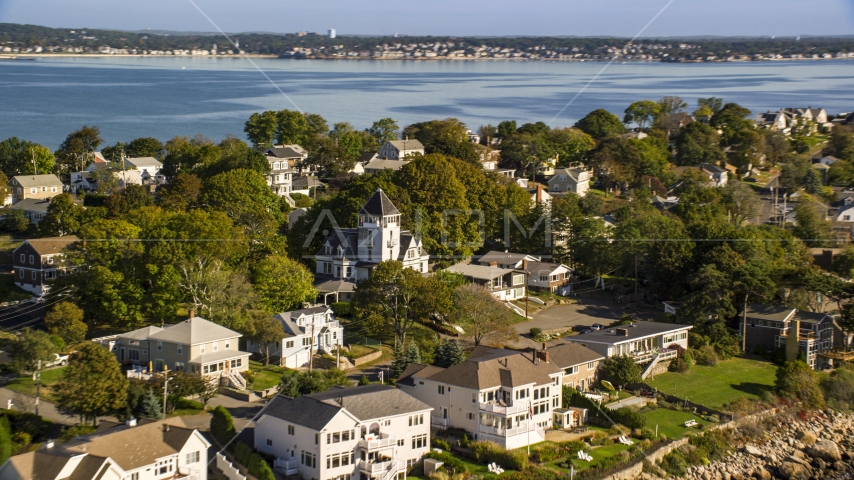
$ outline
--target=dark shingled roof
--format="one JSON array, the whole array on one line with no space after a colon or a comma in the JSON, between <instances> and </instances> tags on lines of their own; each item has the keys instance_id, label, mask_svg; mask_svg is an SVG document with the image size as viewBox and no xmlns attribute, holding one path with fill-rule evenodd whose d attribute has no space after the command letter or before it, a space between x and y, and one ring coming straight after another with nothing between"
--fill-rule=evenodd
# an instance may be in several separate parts
<instances>
[{"instance_id":1,"label":"dark shingled roof","mask_svg":"<svg viewBox=\"0 0 854 480\"><path fill-rule=\"evenodd\" d=\"M568 337L565 339L572 342L583 343L589 342L593 343L616 344L637 339L669 332L690 329L692 325L662 323L646 321L642 321L631 324L614 327L610 327L605 329L575 336ZM616 335L616 329L626 330L627 335Z\"/></svg>"},{"instance_id":2,"label":"dark shingled roof","mask_svg":"<svg viewBox=\"0 0 854 480\"><path fill-rule=\"evenodd\" d=\"M430 406L400 390L386 385L367 385L358 387L346 388L336 387L325 392L300 396L294 399L281 395L274 398L264 413L288 422L305 426L314 430L321 430L343 409L362 421L427 410L433 410Z\"/></svg>"},{"instance_id":3,"label":"dark shingled roof","mask_svg":"<svg viewBox=\"0 0 854 480\"><path fill-rule=\"evenodd\" d=\"M362 208L359 212L371 215L379 216L400 215L399 211L381 189L377 189L373 195Z\"/></svg>"},{"instance_id":4,"label":"dark shingled roof","mask_svg":"<svg viewBox=\"0 0 854 480\"><path fill-rule=\"evenodd\" d=\"M73 235L67 235L69 236L54 237L50 237L26 240L25 243L30 245L35 251L41 255L47 255L61 253L65 248L79 240L79 238Z\"/></svg>"},{"instance_id":5,"label":"dark shingled roof","mask_svg":"<svg viewBox=\"0 0 854 480\"><path fill-rule=\"evenodd\" d=\"M513 387L532 383L539 384L545 384L553 382L549 375L562 371L553 363L547 363L541 360L534 364L532 351L523 352L479 346L472 352L467 360L431 375L430 379L436 381L467 388L479 390L498 386Z\"/></svg>"}]
</instances>

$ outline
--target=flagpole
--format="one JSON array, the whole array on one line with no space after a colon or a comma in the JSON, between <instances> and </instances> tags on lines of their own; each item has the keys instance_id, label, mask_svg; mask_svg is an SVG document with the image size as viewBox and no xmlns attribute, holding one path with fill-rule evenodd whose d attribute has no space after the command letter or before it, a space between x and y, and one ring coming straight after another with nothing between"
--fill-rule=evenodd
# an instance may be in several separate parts
<instances>
[{"instance_id":1,"label":"flagpole","mask_svg":"<svg viewBox=\"0 0 854 480\"><path fill-rule=\"evenodd\" d=\"M526 422L527 448L527 452L530 457L530 422L532 415L531 402L529 398L528 421Z\"/></svg>"}]
</instances>

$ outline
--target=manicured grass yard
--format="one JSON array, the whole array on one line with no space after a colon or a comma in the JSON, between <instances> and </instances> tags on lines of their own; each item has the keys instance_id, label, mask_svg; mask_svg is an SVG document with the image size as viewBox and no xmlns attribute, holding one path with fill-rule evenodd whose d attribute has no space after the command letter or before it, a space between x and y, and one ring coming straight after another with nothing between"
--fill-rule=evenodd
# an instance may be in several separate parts
<instances>
[{"instance_id":1,"label":"manicured grass yard","mask_svg":"<svg viewBox=\"0 0 854 480\"><path fill-rule=\"evenodd\" d=\"M694 365L687 372L681 373L668 372L656 376L654 380L647 380L648 384L666 393L682 398L687 396L688 400L715 409L723 408L725 404L742 397L757 399L762 392L773 388L777 366L770 362L753 358L735 358L720 362L715 366Z\"/></svg>"},{"instance_id":2,"label":"manicured grass yard","mask_svg":"<svg viewBox=\"0 0 854 480\"><path fill-rule=\"evenodd\" d=\"M677 439L682 437L689 433L694 433L700 430L696 427L689 428L684 426L684 422L690 420L695 420L698 424L707 425L712 424L689 412L679 411L662 408L657 408L649 411L645 409L640 411L647 420L646 427L654 431L658 424L658 434L665 434L668 439Z\"/></svg>"},{"instance_id":3,"label":"manicured grass yard","mask_svg":"<svg viewBox=\"0 0 854 480\"><path fill-rule=\"evenodd\" d=\"M623 451L629 450L632 446L616 443L612 445L595 447L588 450L593 460L589 462L577 459L577 456L565 457L547 463L546 465L559 471L568 473L570 469L559 466L563 463L571 463L574 467L576 472L598 465L603 459L611 457L618 454Z\"/></svg>"},{"instance_id":4,"label":"manicured grass yard","mask_svg":"<svg viewBox=\"0 0 854 480\"><path fill-rule=\"evenodd\" d=\"M347 356L351 358L357 358L374 353L378 350L377 349L357 344L352 344L348 346L349 351Z\"/></svg>"},{"instance_id":5,"label":"manicured grass yard","mask_svg":"<svg viewBox=\"0 0 854 480\"><path fill-rule=\"evenodd\" d=\"M248 385L247 385L250 390L263 390L270 388L279 384L286 369L272 364L265 366L260 362L250 360L250 369L255 375L254 380Z\"/></svg>"},{"instance_id":6,"label":"manicured grass yard","mask_svg":"<svg viewBox=\"0 0 854 480\"><path fill-rule=\"evenodd\" d=\"M505 474L516 471L505 469L504 475L497 475L489 472L487 465L474 462L467 458L454 454L454 456L460 460L466 467L474 478L480 478L484 480L489 480L502 478ZM428 480L427 476L408 476L407 479ZM449 450L448 453L452 453Z\"/></svg>"},{"instance_id":7,"label":"manicured grass yard","mask_svg":"<svg viewBox=\"0 0 854 480\"><path fill-rule=\"evenodd\" d=\"M41 376L41 389L40 394L42 398L48 401L55 401L50 392L50 385L60 381L63 373L67 367L58 367L50 369L43 370ZM35 382L31 374L29 375L24 375L14 380L10 383L5 386L13 391L35 397Z\"/></svg>"}]
</instances>

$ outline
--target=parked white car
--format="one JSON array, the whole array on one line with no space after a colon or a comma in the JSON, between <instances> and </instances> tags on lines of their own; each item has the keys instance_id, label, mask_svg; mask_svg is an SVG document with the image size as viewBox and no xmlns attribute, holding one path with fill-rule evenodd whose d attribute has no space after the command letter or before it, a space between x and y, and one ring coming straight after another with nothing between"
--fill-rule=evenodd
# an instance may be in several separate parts
<instances>
[{"instance_id":1,"label":"parked white car","mask_svg":"<svg viewBox=\"0 0 854 480\"><path fill-rule=\"evenodd\" d=\"M62 366L67 365L69 359L69 355L54 354L54 359L50 360L45 363L45 367Z\"/></svg>"}]
</instances>

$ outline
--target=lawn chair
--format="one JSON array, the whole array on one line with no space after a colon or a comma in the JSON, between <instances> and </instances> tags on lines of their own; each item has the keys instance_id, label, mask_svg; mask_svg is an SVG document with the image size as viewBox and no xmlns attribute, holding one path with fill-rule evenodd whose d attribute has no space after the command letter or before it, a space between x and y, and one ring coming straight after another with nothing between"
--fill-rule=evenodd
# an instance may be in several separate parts
<instances>
[{"instance_id":1,"label":"lawn chair","mask_svg":"<svg viewBox=\"0 0 854 480\"><path fill-rule=\"evenodd\" d=\"M699 424L694 420L693 419L685 422L684 425L685 427L689 428L697 426Z\"/></svg>"},{"instance_id":2,"label":"lawn chair","mask_svg":"<svg viewBox=\"0 0 854 480\"><path fill-rule=\"evenodd\" d=\"M579 450L577 454L579 460L581 460L588 461L584 452L582 451L584 450Z\"/></svg>"}]
</instances>

